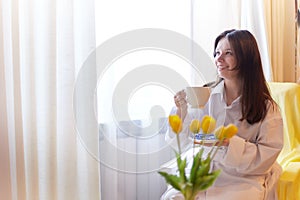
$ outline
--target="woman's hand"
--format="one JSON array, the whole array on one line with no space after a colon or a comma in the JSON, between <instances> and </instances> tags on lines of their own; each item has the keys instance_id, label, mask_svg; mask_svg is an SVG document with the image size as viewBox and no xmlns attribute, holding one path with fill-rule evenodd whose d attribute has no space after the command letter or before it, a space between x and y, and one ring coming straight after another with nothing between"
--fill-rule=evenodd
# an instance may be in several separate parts
<instances>
[{"instance_id":1,"label":"woman's hand","mask_svg":"<svg viewBox=\"0 0 300 200\"><path fill-rule=\"evenodd\" d=\"M182 90L178 92L174 95L174 101L177 108L177 115L181 117L181 118L183 121L187 113L187 109L188 107L186 97L186 92L183 90Z\"/></svg>"},{"instance_id":2,"label":"woman's hand","mask_svg":"<svg viewBox=\"0 0 300 200\"><path fill-rule=\"evenodd\" d=\"M230 141L230 139L224 139L221 145L222 146L228 146ZM216 145L216 146L219 145L219 141Z\"/></svg>"}]
</instances>

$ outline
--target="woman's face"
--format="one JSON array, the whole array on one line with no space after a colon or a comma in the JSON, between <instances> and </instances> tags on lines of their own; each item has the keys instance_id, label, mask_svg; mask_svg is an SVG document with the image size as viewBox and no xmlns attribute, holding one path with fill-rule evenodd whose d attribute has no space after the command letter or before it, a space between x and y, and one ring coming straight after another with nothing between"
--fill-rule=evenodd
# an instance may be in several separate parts
<instances>
[{"instance_id":1,"label":"woman's face","mask_svg":"<svg viewBox=\"0 0 300 200\"><path fill-rule=\"evenodd\" d=\"M217 67L219 76L222 78L230 80L230 79L234 79L238 77L238 72L240 71L236 68L237 66L237 61L234 53L227 38L222 38L218 43L216 48L215 51L215 63Z\"/></svg>"}]
</instances>

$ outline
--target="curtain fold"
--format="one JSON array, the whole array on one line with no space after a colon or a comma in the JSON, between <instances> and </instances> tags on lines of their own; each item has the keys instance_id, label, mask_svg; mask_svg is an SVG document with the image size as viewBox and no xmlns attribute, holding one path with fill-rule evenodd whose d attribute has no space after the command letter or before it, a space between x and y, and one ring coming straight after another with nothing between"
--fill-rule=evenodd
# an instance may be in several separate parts
<instances>
[{"instance_id":1,"label":"curtain fold","mask_svg":"<svg viewBox=\"0 0 300 200\"><path fill-rule=\"evenodd\" d=\"M249 0L245 1L242 1L241 10L241 28L243 29L247 29L255 35L261 55L264 73L267 80L270 81L273 79L272 68L272 66L270 62L270 58L268 42L268 34L265 19L264 4L262 1L258 0Z\"/></svg>"},{"instance_id":2,"label":"curtain fold","mask_svg":"<svg viewBox=\"0 0 300 200\"><path fill-rule=\"evenodd\" d=\"M271 1L267 0L264 0L264 10L266 22L268 41L269 48L269 52L273 73L273 81L284 82L295 82L295 50L296 46L295 23L295 2L291 1L285 2L286 1L276 0Z\"/></svg>"},{"instance_id":3,"label":"curtain fold","mask_svg":"<svg viewBox=\"0 0 300 200\"><path fill-rule=\"evenodd\" d=\"M73 115L80 109L84 110L84 103L73 107L73 100L78 97L73 97L74 86L79 72L84 61L95 48L94 21L94 1L74 1L70 0L50 1L28 0L24 1L12 0L8 1L0 0L1 11L0 16L0 39L2 44L0 48L0 130L1 143L0 160L0 199L50 199L100 199L99 184L99 161L89 151L90 146L98 149L98 136L97 123L90 122L89 126L84 124L83 128L91 127L86 134L92 137L93 142L85 144L77 130L78 123L85 120L85 116L79 116L76 123ZM92 86L96 84L96 74L92 74L93 78L87 84Z\"/></svg>"}]
</instances>

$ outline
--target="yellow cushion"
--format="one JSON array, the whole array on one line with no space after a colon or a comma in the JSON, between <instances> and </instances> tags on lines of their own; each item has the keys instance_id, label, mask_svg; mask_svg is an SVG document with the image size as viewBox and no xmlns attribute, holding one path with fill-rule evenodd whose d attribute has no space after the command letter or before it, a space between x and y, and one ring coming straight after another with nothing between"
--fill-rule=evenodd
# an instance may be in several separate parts
<instances>
[{"instance_id":1,"label":"yellow cushion","mask_svg":"<svg viewBox=\"0 0 300 200\"><path fill-rule=\"evenodd\" d=\"M279 163L283 166L287 165L290 162L300 162L300 154L298 153L300 150L300 85L295 83L284 83L271 82L269 85L272 96L279 106L282 114L284 127L284 147L278 159Z\"/></svg>"},{"instance_id":2,"label":"yellow cushion","mask_svg":"<svg viewBox=\"0 0 300 200\"><path fill-rule=\"evenodd\" d=\"M279 106L282 114L284 127L284 146L282 151L278 158L278 163L283 167L283 172L280 178L278 185L278 192L280 200L300 200L300 134L300 85L295 83L282 83L270 82L269 86L272 96Z\"/></svg>"}]
</instances>

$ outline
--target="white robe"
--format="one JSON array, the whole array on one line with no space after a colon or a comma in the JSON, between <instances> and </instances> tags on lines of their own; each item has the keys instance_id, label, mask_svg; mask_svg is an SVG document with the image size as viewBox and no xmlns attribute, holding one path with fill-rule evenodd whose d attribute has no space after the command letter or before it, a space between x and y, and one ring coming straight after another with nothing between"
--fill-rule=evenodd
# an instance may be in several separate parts
<instances>
[{"instance_id":1,"label":"white robe","mask_svg":"<svg viewBox=\"0 0 300 200\"><path fill-rule=\"evenodd\" d=\"M212 186L207 191L199 193L198 199L213 200L218 200L222 199L231 200L277 200L277 182L281 172L281 167L277 164L276 160L283 146L283 125L281 115L278 109L273 110L269 105L266 117L263 121L250 125L246 120L240 121L241 116L240 101L240 97L235 100L229 107L224 100L224 84L222 82L213 89L209 100L204 109L193 112L189 112L184 121L184 128L180 136L182 147L187 146L192 143L188 127L192 119L196 118L201 119L203 115L209 115L214 117L217 121L217 127L221 125L226 125L230 123L234 124L238 127L238 131L237 135L230 139L229 146L218 152L212 163L212 169L221 169L222 171L220 175ZM162 199L183 199L183 197L175 190L170 187L162 197ZM175 134L170 131L166 135L166 140L176 148L176 141L174 137Z\"/></svg>"}]
</instances>

